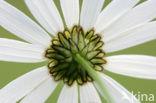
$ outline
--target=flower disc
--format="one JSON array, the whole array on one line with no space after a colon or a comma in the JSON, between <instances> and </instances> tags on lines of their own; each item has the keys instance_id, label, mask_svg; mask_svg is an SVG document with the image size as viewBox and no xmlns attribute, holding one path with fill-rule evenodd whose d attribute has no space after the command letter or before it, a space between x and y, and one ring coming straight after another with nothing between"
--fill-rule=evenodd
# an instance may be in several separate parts
<instances>
[{"instance_id":1,"label":"flower disc","mask_svg":"<svg viewBox=\"0 0 156 103\"><path fill-rule=\"evenodd\" d=\"M46 50L46 54L45 56L50 59L48 66L50 73L54 78L56 81L61 80L62 80L69 85L72 85L75 81L79 84L81 85L89 81L90 82L94 80L92 78L83 67L74 60L75 54L79 53L81 56L85 58L94 69L96 71L103 71L103 64L105 64L107 62L103 59L105 54L101 47L102 47L104 43L101 40L101 39L100 35L96 34L94 34L94 30L92 29L86 32L83 31L82 27L78 26L74 26L71 30L67 29L66 29L62 32L60 32L58 33L56 38L52 40L52 45Z\"/></svg>"}]
</instances>

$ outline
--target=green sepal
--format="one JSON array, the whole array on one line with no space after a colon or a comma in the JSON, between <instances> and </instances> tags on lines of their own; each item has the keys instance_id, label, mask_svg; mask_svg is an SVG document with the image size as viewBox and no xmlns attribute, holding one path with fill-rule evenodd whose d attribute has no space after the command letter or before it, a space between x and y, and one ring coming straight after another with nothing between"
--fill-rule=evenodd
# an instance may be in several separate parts
<instances>
[{"instance_id":1,"label":"green sepal","mask_svg":"<svg viewBox=\"0 0 156 103\"><path fill-rule=\"evenodd\" d=\"M68 81L68 85L72 85L75 79L76 79L77 73L78 72L74 72L71 76L70 74L70 79Z\"/></svg>"},{"instance_id":2,"label":"green sepal","mask_svg":"<svg viewBox=\"0 0 156 103\"><path fill-rule=\"evenodd\" d=\"M88 50L90 51L94 49L95 48L97 43L99 42L101 38L98 36L97 37L93 39L93 40L89 42L89 46Z\"/></svg>"},{"instance_id":3,"label":"green sepal","mask_svg":"<svg viewBox=\"0 0 156 103\"><path fill-rule=\"evenodd\" d=\"M64 83L66 83L70 80L69 79L68 77L64 77L63 79Z\"/></svg>"},{"instance_id":4,"label":"green sepal","mask_svg":"<svg viewBox=\"0 0 156 103\"><path fill-rule=\"evenodd\" d=\"M81 74L81 78L85 83L87 81L87 77L86 70L80 66L81 73L80 76Z\"/></svg>"},{"instance_id":5,"label":"green sepal","mask_svg":"<svg viewBox=\"0 0 156 103\"><path fill-rule=\"evenodd\" d=\"M87 78L86 71L84 71L80 74L82 74L82 80L85 82L87 82Z\"/></svg>"},{"instance_id":6,"label":"green sepal","mask_svg":"<svg viewBox=\"0 0 156 103\"><path fill-rule=\"evenodd\" d=\"M103 71L103 67L98 65L95 65L94 68L96 71Z\"/></svg>"},{"instance_id":7,"label":"green sepal","mask_svg":"<svg viewBox=\"0 0 156 103\"><path fill-rule=\"evenodd\" d=\"M88 51L88 47L90 46L85 46L81 52L80 53L85 57Z\"/></svg>"},{"instance_id":8,"label":"green sepal","mask_svg":"<svg viewBox=\"0 0 156 103\"><path fill-rule=\"evenodd\" d=\"M65 69L70 65L67 63L64 63L57 65L50 70L51 74L53 72L57 72L61 70Z\"/></svg>"},{"instance_id":9,"label":"green sepal","mask_svg":"<svg viewBox=\"0 0 156 103\"><path fill-rule=\"evenodd\" d=\"M64 32L66 39L70 39L71 37L70 31L66 30Z\"/></svg>"},{"instance_id":10,"label":"green sepal","mask_svg":"<svg viewBox=\"0 0 156 103\"><path fill-rule=\"evenodd\" d=\"M95 45L94 50L99 49L105 44L101 41L99 42Z\"/></svg>"},{"instance_id":11,"label":"green sepal","mask_svg":"<svg viewBox=\"0 0 156 103\"><path fill-rule=\"evenodd\" d=\"M60 33L58 35L60 41L64 47L70 49L70 45L68 41L65 37L64 34Z\"/></svg>"},{"instance_id":12,"label":"green sepal","mask_svg":"<svg viewBox=\"0 0 156 103\"><path fill-rule=\"evenodd\" d=\"M78 80L76 80L79 85L82 85L83 83L83 81L80 75L79 74L77 79Z\"/></svg>"},{"instance_id":13,"label":"green sepal","mask_svg":"<svg viewBox=\"0 0 156 103\"><path fill-rule=\"evenodd\" d=\"M75 43L70 39L69 41L71 45L71 50L73 54L74 52L74 54L78 52L78 49Z\"/></svg>"},{"instance_id":14,"label":"green sepal","mask_svg":"<svg viewBox=\"0 0 156 103\"><path fill-rule=\"evenodd\" d=\"M69 87L70 86L73 84L74 80L74 78L70 78L67 83L68 83Z\"/></svg>"},{"instance_id":15,"label":"green sepal","mask_svg":"<svg viewBox=\"0 0 156 103\"><path fill-rule=\"evenodd\" d=\"M87 53L87 56L86 56L88 60L89 60L96 56L97 55L99 55L97 54L101 52L97 50L98 51L92 51Z\"/></svg>"},{"instance_id":16,"label":"green sepal","mask_svg":"<svg viewBox=\"0 0 156 103\"><path fill-rule=\"evenodd\" d=\"M105 53L103 51L101 52L95 57L99 58L103 58L105 55Z\"/></svg>"},{"instance_id":17,"label":"green sepal","mask_svg":"<svg viewBox=\"0 0 156 103\"><path fill-rule=\"evenodd\" d=\"M64 61L69 63L72 62L72 57L72 56L65 59L64 60Z\"/></svg>"},{"instance_id":18,"label":"green sepal","mask_svg":"<svg viewBox=\"0 0 156 103\"><path fill-rule=\"evenodd\" d=\"M94 35L90 38L90 41L92 41L99 36L96 34Z\"/></svg>"},{"instance_id":19,"label":"green sepal","mask_svg":"<svg viewBox=\"0 0 156 103\"><path fill-rule=\"evenodd\" d=\"M77 45L78 41L78 27L76 26L74 26L72 30L71 37L71 38Z\"/></svg>"},{"instance_id":20,"label":"green sepal","mask_svg":"<svg viewBox=\"0 0 156 103\"><path fill-rule=\"evenodd\" d=\"M68 76L69 76L75 71L75 67L76 68L74 63L71 63L68 69L69 71L65 74Z\"/></svg>"},{"instance_id":21,"label":"green sepal","mask_svg":"<svg viewBox=\"0 0 156 103\"><path fill-rule=\"evenodd\" d=\"M62 45L61 44L59 40L54 39L53 41L52 39L52 44L58 46Z\"/></svg>"},{"instance_id":22,"label":"green sepal","mask_svg":"<svg viewBox=\"0 0 156 103\"><path fill-rule=\"evenodd\" d=\"M63 71L59 71L55 78L56 81L60 80L66 72L64 69Z\"/></svg>"},{"instance_id":23,"label":"green sepal","mask_svg":"<svg viewBox=\"0 0 156 103\"><path fill-rule=\"evenodd\" d=\"M88 43L90 39L94 34L94 30L91 30L87 32L85 36L86 40L85 38L86 43Z\"/></svg>"},{"instance_id":24,"label":"green sepal","mask_svg":"<svg viewBox=\"0 0 156 103\"><path fill-rule=\"evenodd\" d=\"M107 62L103 59L99 58L94 58L96 59L93 59L92 58L91 63L96 64L105 64Z\"/></svg>"},{"instance_id":25,"label":"green sepal","mask_svg":"<svg viewBox=\"0 0 156 103\"><path fill-rule=\"evenodd\" d=\"M57 76L58 72L51 72L50 70L51 75L55 77Z\"/></svg>"},{"instance_id":26,"label":"green sepal","mask_svg":"<svg viewBox=\"0 0 156 103\"><path fill-rule=\"evenodd\" d=\"M49 68L52 68L58 64L58 61L54 60L55 61L51 61L48 65Z\"/></svg>"},{"instance_id":27,"label":"green sepal","mask_svg":"<svg viewBox=\"0 0 156 103\"><path fill-rule=\"evenodd\" d=\"M78 37L79 35L78 40L78 47L80 51L84 48L85 44L83 31L82 29L79 30L79 34Z\"/></svg>"},{"instance_id":28,"label":"green sepal","mask_svg":"<svg viewBox=\"0 0 156 103\"><path fill-rule=\"evenodd\" d=\"M93 80L88 74L87 76L87 80L90 82L94 81Z\"/></svg>"},{"instance_id":29,"label":"green sepal","mask_svg":"<svg viewBox=\"0 0 156 103\"><path fill-rule=\"evenodd\" d=\"M62 47L57 46L53 46L53 48L59 52L61 54L67 57L71 56L72 55L70 51Z\"/></svg>"},{"instance_id":30,"label":"green sepal","mask_svg":"<svg viewBox=\"0 0 156 103\"><path fill-rule=\"evenodd\" d=\"M50 53L54 53L55 51L54 50L50 48L51 49L47 49L46 53L49 54Z\"/></svg>"},{"instance_id":31,"label":"green sepal","mask_svg":"<svg viewBox=\"0 0 156 103\"><path fill-rule=\"evenodd\" d=\"M50 54L46 54L46 58L47 57L51 59L61 60L65 58L65 57L57 53L48 53Z\"/></svg>"}]
</instances>

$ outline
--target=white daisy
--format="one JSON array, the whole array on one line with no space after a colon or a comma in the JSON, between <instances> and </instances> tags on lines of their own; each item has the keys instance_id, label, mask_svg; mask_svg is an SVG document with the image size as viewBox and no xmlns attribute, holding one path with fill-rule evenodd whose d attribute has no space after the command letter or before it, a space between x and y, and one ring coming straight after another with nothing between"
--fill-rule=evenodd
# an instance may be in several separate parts
<instances>
[{"instance_id":1,"label":"white daisy","mask_svg":"<svg viewBox=\"0 0 156 103\"><path fill-rule=\"evenodd\" d=\"M33 15L44 28L44 30L37 24L23 13L3 0L0 0L0 22L1 26L27 42L27 43L15 40L0 38L0 60L13 62L32 63L41 62L46 60L50 61L47 66L38 68L16 79L4 87L0 91L0 103L15 103L21 99L21 103L44 103L54 90L60 81L64 81L64 86L59 96L58 103L78 103L78 99L80 96L80 103L102 103L97 92L97 89L101 94L109 103L115 101L112 103L140 103L136 98L131 95L131 93L118 83L111 78L102 73L103 69L119 74L138 78L151 79L156 79L156 58L151 56L137 55L119 55L106 57L105 54L134 46L152 40L156 39L156 21L152 21L156 16L156 0L149 0L139 5L135 6L140 0L113 0L103 11L102 8L104 0L83 0L82 7L80 12L79 0L60 0L60 2L66 25L66 27L64 27L62 20L53 0L24 0Z\"/></svg>"}]
</instances>

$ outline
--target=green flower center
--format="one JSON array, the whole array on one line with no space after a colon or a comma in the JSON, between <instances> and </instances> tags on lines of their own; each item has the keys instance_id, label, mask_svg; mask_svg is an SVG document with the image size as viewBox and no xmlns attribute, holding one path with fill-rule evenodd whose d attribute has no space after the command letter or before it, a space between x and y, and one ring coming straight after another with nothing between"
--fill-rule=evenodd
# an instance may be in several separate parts
<instances>
[{"instance_id":1,"label":"green flower center","mask_svg":"<svg viewBox=\"0 0 156 103\"><path fill-rule=\"evenodd\" d=\"M104 58L105 54L101 47L105 44L101 41L101 39L100 35L94 33L94 30L92 29L86 32L83 31L82 27L78 26L74 26L71 30L67 29L66 28L63 32L59 32L56 37L56 38L52 40L52 45L46 50L46 54L45 55L50 61L48 65L49 71L56 81L61 80L65 81L63 82L70 86L71 85L75 82L76 82L80 85L82 85L85 83L94 81L93 80L93 79L81 65L82 64L77 63L74 58L75 58L75 54L79 53L83 58L85 58L94 69L96 71L103 71L103 66L106 62Z\"/></svg>"}]
</instances>

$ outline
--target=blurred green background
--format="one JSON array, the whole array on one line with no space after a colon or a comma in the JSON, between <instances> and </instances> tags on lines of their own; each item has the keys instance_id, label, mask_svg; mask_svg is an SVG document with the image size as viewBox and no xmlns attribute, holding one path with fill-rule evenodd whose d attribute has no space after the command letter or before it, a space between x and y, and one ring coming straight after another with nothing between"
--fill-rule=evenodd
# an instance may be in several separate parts
<instances>
[{"instance_id":1,"label":"blurred green background","mask_svg":"<svg viewBox=\"0 0 156 103\"><path fill-rule=\"evenodd\" d=\"M107 74L123 85L126 88L130 91L132 91L139 96L141 94L147 94L149 98L151 93L152 94L155 96L155 101L153 102L145 101L145 97L144 100L142 103L156 103L156 80L149 80L139 79L123 76L115 74L108 72L105 71L106 75ZM20 63L16 63L6 62L0 61L0 88L1 88L16 78L38 67L45 65L47 63L38 63L34 64L28 63L30 64ZM137 46L120 51L112 54L108 54L108 55L121 54L138 54L147 55L156 56L156 40L154 40ZM35 20L24 3L24 1L22 0L5 0L8 2L13 5L19 9L31 18L36 22ZM50 97L47 101L46 103L56 103L57 98L62 87L62 84L60 84L55 91ZM22 40L20 39L1 27L0 28L0 37L3 38L9 38L18 40ZM54 0L59 10L60 10L59 0ZM105 7L111 0L106 0L104 6ZM146 0L141 0L141 2L145 1ZM103 102L104 103L105 103L104 99ZM57 94L54 94L55 93Z\"/></svg>"}]
</instances>

